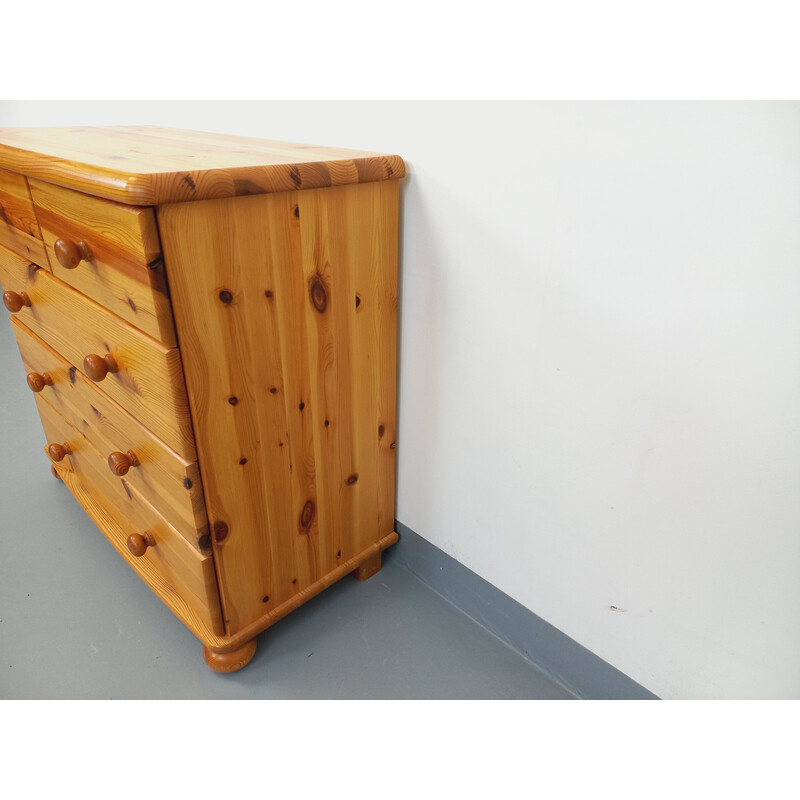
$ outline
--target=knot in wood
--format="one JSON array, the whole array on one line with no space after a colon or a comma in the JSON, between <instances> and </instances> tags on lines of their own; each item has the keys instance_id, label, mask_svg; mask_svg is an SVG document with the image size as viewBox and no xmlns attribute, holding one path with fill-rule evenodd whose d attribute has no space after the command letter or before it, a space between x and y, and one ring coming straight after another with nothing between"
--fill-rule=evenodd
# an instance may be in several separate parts
<instances>
[{"instance_id":1,"label":"knot in wood","mask_svg":"<svg viewBox=\"0 0 800 800\"><path fill-rule=\"evenodd\" d=\"M328 302L328 293L322 277L319 273L315 273L311 278L309 284L309 293L311 301L315 308L320 313L326 313Z\"/></svg>"},{"instance_id":2,"label":"knot in wood","mask_svg":"<svg viewBox=\"0 0 800 800\"><path fill-rule=\"evenodd\" d=\"M213 524L214 540L218 543L224 540L227 536L229 531L227 523L223 521L218 521Z\"/></svg>"},{"instance_id":3,"label":"knot in wood","mask_svg":"<svg viewBox=\"0 0 800 800\"><path fill-rule=\"evenodd\" d=\"M308 500L305 504L301 512L299 521L301 531L306 532L310 529L312 523L315 515L315 506L312 500Z\"/></svg>"}]
</instances>

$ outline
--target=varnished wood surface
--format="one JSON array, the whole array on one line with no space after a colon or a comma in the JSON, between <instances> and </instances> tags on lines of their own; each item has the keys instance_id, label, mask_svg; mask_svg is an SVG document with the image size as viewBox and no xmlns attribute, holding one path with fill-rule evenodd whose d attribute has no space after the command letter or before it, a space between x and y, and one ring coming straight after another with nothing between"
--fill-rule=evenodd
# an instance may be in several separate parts
<instances>
[{"instance_id":1,"label":"varnished wood surface","mask_svg":"<svg viewBox=\"0 0 800 800\"><path fill-rule=\"evenodd\" d=\"M289 191L396 179L405 175L405 165L399 156L363 151L148 126L123 127L0 128L0 166L8 169L97 196L135 205L145 205Z\"/></svg>"},{"instance_id":2,"label":"varnished wood surface","mask_svg":"<svg viewBox=\"0 0 800 800\"><path fill-rule=\"evenodd\" d=\"M49 264L45 246L42 241L23 232L12 226L5 224L0 219L0 245L14 252L27 260L34 262L43 267L49 268Z\"/></svg>"},{"instance_id":3,"label":"varnished wood surface","mask_svg":"<svg viewBox=\"0 0 800 800\"><path fill-rule=\"evenodd\" d=\"M37 396L37 402L46 437L53 440L63 439L73 452L52 468L53 475L63 481L104 535L137 573L204 645L210 654L222 655L250 647L249 642L284 617L348 574L357 572L362 564L373 564L383 550L397 542L399 536L394 530L268 611L264 612L234 635L225 635L216 595L217 587L210 558L204 558L188 547L129 485L125 491L125 499L105 486L106 479L99 456L82 436L75 430L44 400ZM157 544L142 557L134 557L128 550L127 539L135 525L152 531ZM142 517L138 515L137 507L145 510ZM198 559L201 567L200 575L196 572Z\"/></svg>"},{"instance_id":4,"label":"varnished wood surface","mask_svg":"<svg viewBox=\"0 0 800 800\"><path fill-rule=\"evenodd\" d=\"M381 570L382 562L382 557L380 551L378 553L360 564L351 574L358 580L363 582L376 574Z\"/></svg>"},{"instance_id":5,"label":"varnished wood surface","mask_svg":"<svg viewBox=\"0 0 800 800\"><path fill-rule=\"evenodd\" d=\"M236 649L229 652L221 653L214 652L206 646L203 647L203 654L206 664L214 671L225 674L231 673L239 670L246 666L252 659L257 649L257 640L254 638L246 642Z\"/></svg>"},{"instance_id":6,"label":"varnished wood surface","mask_svg":"<svg viewBox=\"0 0 800 800\"><path fill-rule=\"evenodd\" d=\"M380 568L380 551L394 542L394 497L398 183L405 166L397 156L156 128L0 129L0 176L20 200L11 223L0 229L0 275L28 376L57 465L53 468L128 562L206 645L206 661L223 671L240 668L252 655L254 636L346 574L364 579ZM199 444L196 452L183 371L184 367ZM172 291L176 334L161 255L162 245ZM210 513L206 520L196 453ZM31 208L36 229L23 230Z\"/></svg>"},{"instance_id":7,"label":"varnished wood surface","mask_svg":"<svg viewBox=\"0 0 800 800\"><path fill-rule=\"evenodd\" d=\"M18 312L18 319L82 372L86 355L112 356L119 368L118 372L109 374L97 386L116 401L171 448L188 460L196 459L194 440L178 350L166 346L136 329L92 300L77 292L45 270L30 265L0 246L0 281L4 290L27 292L33 305Z\"/></svg>"},{"instance_id":8,"label":"varnished wood surface","mask_svg":"<svg viewBox=\"0 0 800 800\"><path fill-rule=\"evenodd\" d=\"M206 642L209 649L217 653L231 652L261 633L348 574L356 572L362 563L368 562L378 554L398 541L398 534L394 531L376 542L364 551L345 562L275 608L263 614L257 619L233 635L222 637L216 642Z\"/></svg>"},{"instance_id":9,"label":"varnished wood surface","mask_svg":"<svg viewBox=\"0 0 800 800\"><path fill-rule=\"evenodd\" d=\"M40 395L36 395L36 401L45 434L49 441L63 442L69 445L71 453L55 465L59 475L101 530L134 569L195 634L205 641L223 632L212 559L197 552L126 482L110 475L102 457L91 446L86 438L76 430ZM135 557L128 548L127 541L131 534L140 534L151 532L155 544L140 557Z\"/></svg>"},{"instance_id":10,"label":"varnished wood surface","mask_svg":"<svg viewBox=\"0 0 800 800\"><path fill-rule=\"evenodd\" d=\"M22 175L0 168L0 220L33 238L42 239L40 229L35 215L26 177Z\"/></svg>"},{"instance_id":11,"label":"varnished wood surface","mask_svg":"<svg viewBox=\"0 0 800 800\"><path fill-rule=\"evenodd\" d=\"M26 292L19 293L11 291L3 291L3 302L8 311L12 313L17 313L23 308L31 306L31 302L29 297Z\"/></svg>"},{"instance_id":12,"label":"varnished wood surface","mask_svg":"<svg viewBox=\"0 0 800 800\"><path fill-rule=\"evenodd\" d=\"M221 593L229 633L236 633L304 591L392 532L394 515L394 479L398 183L380 182L349 187L163 206L158 215L194 421Z\"/></svg>"},{"instance_id":13,"label":"varnished wood surface","mask_svg":"<svg viewBox=\"0 0 800 800\"><path fill-rule=\"evenodd\" d=\"M53 274L138 328L169 346L176 344L166 279L153 209L130 206L101 199L32 179L30 183L31 194ZM76 248L80 242L90 251L91 259L79 261L75 268L63 267L55 251L57 242L65 242Z\"/></svg>"},{"instance_id":14,"label":"varnished wood surface","mask_svg":"<svg viewBox=\"0 0 800 800\"><path fill-rule=\"evenodd\" d=\"M24 257L36 262L41 266L48 267L48 262L39 225L35 215L26 177L0 168L0 244Z\"/></svg>"},{"instance_id":15,"label":"varnished wood surface","mask_svg":"<svg viewBox=\"0 0 800 800\"><path fill-rule=\"evenodd\" d=\"M77 430L82 433L100 454L108 458L112 452L133 450L139 463L137 467L131 467L125 475L127 481L196 548L209 550L210 546L207 539L200 541L208 533L205 506L197 463L183 458L173 451L55 351L43 340L23 325L19 320L12 317L11 322L26 372L49 376L51 383L41 389L42 396Z\"/></svg>"}]
</instances>

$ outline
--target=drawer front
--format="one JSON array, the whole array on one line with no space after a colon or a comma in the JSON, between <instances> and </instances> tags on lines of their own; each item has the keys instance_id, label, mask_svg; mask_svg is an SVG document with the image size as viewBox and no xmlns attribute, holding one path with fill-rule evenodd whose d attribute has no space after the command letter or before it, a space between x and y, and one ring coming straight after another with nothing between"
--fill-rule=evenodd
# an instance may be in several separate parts
<instances>
[{"instance_id":1,"label":"drawer front","mask_svg":"<svg viewBox=\"0 0 800 800\"><path fill-rule=\"evenodd\" d=\"M211 556L203 555L189 545L126 481L112 478L101 457L91 446L85 437L76 430L44 399L37 395L36 401L48 444L58 444L70 452L54 465L59 475L103 533L139 575L190 629L200 637L223 632L215 574ZM132 534L143 535L147 532L152 535L154 543L141 557L134 557L128 549L127 538Z\"/></svg>"},{"instance_id":2,"label":"drawer front","mask_svg":"<svg viewBox=\"0 0 800 800\"><path fill-rule=\"evenodd\" d=\"M97 385L175 451L188 460L196 460L193 436L179 353L176 348L169 348L135 329L95 302L75 291L45 270L36 268L0 246L0 281L4 290L26 295L30 306L22 306L17 313L18 319L78 369L86 371L85 358L92 354L100 365L110 363L117 371L109 371Z\"/></svg>"},{"instance_id":3,"label":"drawer front","mask_svg":"<svg viewBox=\"0 0 800 800\"><path fill-rule=\"evenodd\" d=\"M48 377L40 394L76 429L84 435L95 450L108 460L112 453L116 453L115 472L107 465L110 475L118 480L127 463L126 480L177 529L186 540L199 549L207 543L207 519L197 463L180 457L132 417L118 404L102 392L87 378L41 339L12 317L11 322L26 372Z\"/></svg>"},{"instance_id":4,"label":"drawer front","mask_svg":"<svg viewBox=\"0 0 800 800\"><path fill-rule=\"evenodd\" d=\"M39 226L34 211L27 180L25 176L0 168L0 243L23 257L35 262L42 266L47 266L48 262Z\"/></svg>"},{"instance_id":5,"label":"drawer front","mask_svg":"<svg viewBox=\"0 0 800 800\"><path fill-rule=\"evenodd\" d=\"M161 250L154 213L151 208L133 207L97 198L40 181L31 178L30 189L36 214L53 274L143 331L170 346L174 346L176 342ZM75 265L69 258L84 257ZM81 251L80 242L86 243L87 251Z\"/></svg>"}]
</instances>

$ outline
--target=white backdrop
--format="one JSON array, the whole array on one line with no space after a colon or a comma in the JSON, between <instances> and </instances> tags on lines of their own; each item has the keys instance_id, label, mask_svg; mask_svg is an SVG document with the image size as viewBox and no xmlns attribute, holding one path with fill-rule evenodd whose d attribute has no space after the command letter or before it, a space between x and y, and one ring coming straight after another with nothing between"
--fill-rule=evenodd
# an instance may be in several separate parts
<instances>
[{"instance_id":1,"label":"white backdrop","mask_svg":"<svg viewBox=\"0 0 800 800\"><path fill-rule=\"evenodd\" d=\"M337 103L333 102L183 103L41 103L1 102L0 125L156 124L399 153L408 163L402 205L398 519L653 692L665 698L800 697L800 156L800 103Z\"/></svg>"}]
</instances>

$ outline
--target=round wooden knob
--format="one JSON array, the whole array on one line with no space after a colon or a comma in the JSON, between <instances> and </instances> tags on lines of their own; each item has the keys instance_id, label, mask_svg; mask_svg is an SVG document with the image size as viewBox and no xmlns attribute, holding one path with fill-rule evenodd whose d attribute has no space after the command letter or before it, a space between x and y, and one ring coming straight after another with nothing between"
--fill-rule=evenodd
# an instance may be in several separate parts
<instances>
[{"instance_id":1,"label":"round wooden knob","mask_svg":"<svg viewBox=\"0 0 800 800\"><path fill-rule=\"evenodd\" d=\"M126 475L131 466L138 466L140 462L134 453L129 449L126 454L118 451L112 452L107 459L109 467L114 474L120 477Z\"/></svg>"},{"instance_id":2,"label":"round wooden knob","mask_svg":"<svg viewBox=\"0 0 800 800\"><path fill-rule=\"evenodd\" d=\"M67 444L52 443L48 445L47 450L48 454L52 461L57 462L62 461L64 457L72 452L70 446Z\"/></svg>"},{"instance_id":3,"label":"round wooden knob","mask_svg":"<svg viewBox=\"0 0 800 800\"><path fill-rule=\"evenodd\" d=\"M53 382L52 378L47 372L39 374L39 373L32 372L27 375L27 384L32 391L36 393L41 392L45 386L52 386Z\"/></svg>"},{"instance_id":4,"label":"round wooden knob","mask_svg":"<svg viewBox=\"0 0 800 800\"><path fill-rule=\"evenodd\" d=\"M113 356L109 354L104 357L94 354L89 354L84 359L84 370L87 376L92 380L96 382L102 381L109 372L115 373L120 370Z\"/></svg>"},{"instance_id":5,"label":"round wooden knob","mask_svg":"<svg viewBox=\"0 0 800 800\"><path fill-rule=\"evenodd\" d=\"M86 242L80 240L76 242L66 239L58 239L54 245L54 252L59 263L66 269L73 269L77 267L82 260L91 260L92 254L90 249Z\"/></svg>"},{"instance_id":6,"label":"round wooden knob","mask_svg":"<svg viewBox=\"0 0 800 800\"><path fill-rule=\"evenodd\" d=\"M139 557L144 555L148 547L153 547L156 543L152 533L146 531L143 535L139 534L132 534L127 537L127 546L132 555Z\"/></svg>"},{"instance_id":7,"label":"round wooden knob","mask_svg":"<svg viewBox=\"0 0 800 800\"><path fill-rule=\"evenodd\" d=\"M22 307L31 307L31 300L26 292L19 293L12 291L5 291L3 294L3 301L5 306L11 313L15 313L21 310Z\"/></svg>"}]
</instances>

